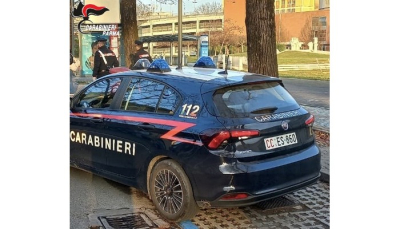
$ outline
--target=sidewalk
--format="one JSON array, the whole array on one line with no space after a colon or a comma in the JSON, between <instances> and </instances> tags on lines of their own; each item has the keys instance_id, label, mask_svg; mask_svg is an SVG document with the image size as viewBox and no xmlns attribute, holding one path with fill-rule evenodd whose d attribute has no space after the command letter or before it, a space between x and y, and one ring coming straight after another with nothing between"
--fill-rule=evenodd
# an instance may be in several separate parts
<instances>
[{"instance_id":1,"label":"sidewalk","mask_svg":"<svg viewBox=\"0 0 400 229\"><path fill-rule=\"evenodd\" d=\"M324 132L328 134L329 134L330 124L330 110L323 108L318 108L314 107L302 106L309 112L314 115L315 119L314 126L314 130ZM321 145L319 147L321 151L321 180L329 183L330 173L330 147L328 144L327 146Z\"/></svg>"}]
</instances>

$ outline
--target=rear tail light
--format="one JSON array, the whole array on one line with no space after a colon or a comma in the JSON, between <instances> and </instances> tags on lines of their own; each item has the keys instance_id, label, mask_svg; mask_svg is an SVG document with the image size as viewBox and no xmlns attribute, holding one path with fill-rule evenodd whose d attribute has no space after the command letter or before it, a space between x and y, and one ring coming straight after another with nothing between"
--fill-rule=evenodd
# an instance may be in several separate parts
<instances>
[{"instance_id":1,"label":"rear tail light","mask_svg":"<svg viewBox=\"0 0 400 229\"><path fill-rule=\"evenodd\" d=\"M221 144L230 139L231 138L244 139L248 138L252 136L258 136L260 131L256 130L225 130L223 131L211 132L207 131L202 133L201 135L201 139L206 146L211 149L216 149L221 146Z\"/></svg>"},{"instance_id":2,"label":"rear tail light","mask_svg":"<svg viewBox=\"0 0 400 229\"><path fill-rule=\"evenodd\" d=\"M246 193L234 193L230 194L226 194L220 199L223 200L235 200L246 199L249 195Z\"/></svg>"},{"instance_id":3,"label":"rear tail light","mask_svg":"<svg viewBox=\"0 0 400 229\"><path fill-rule=\"evenodd\" d=\"M314 116L312 115L310 115L310 116L305 122L306 125L310 127L312 127L315 120Z\"/></svg>"}]
</instances>

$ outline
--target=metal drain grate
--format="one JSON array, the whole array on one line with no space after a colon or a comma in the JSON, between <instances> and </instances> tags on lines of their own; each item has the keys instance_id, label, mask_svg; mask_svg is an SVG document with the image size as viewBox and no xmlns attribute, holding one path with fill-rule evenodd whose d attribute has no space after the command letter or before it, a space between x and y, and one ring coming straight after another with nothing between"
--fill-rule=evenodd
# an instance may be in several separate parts
<instances>
[{"instance_id":1,"label":"metal drain grate","mask_svg":"<svg viewBox=\"0 0 400 229\"><path fill-rule=\"evenodd\" d=\"M158 226L153 223L146 215L142 213L143 214L137 213L139 214L128 214L124 215L108 216L103 216L99 218L101 222L106 229L147 229L158 228Z\"/></svg>"},{"instance_id":2,"label":"metal drain grate","mask_svg":"<svg viewBox=\"0 0 400 229\"><path fill-rule=\"evenodd\" d=\"M293 206L297 205L298 204L284 197L278 197L276 198L260 202L256 204L256 206L264 210L265 210L284 207Z\"/></svg>"}]
</instances>

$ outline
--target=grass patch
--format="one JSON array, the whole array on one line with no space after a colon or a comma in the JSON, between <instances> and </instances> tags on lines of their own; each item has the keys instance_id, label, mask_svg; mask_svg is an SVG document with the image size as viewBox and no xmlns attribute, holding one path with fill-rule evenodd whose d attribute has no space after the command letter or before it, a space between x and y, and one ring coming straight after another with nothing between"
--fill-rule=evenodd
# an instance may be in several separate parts
<instances>
[{"instance_id":1,"label":"grass patch","mask_svg":"<svg viewBox=\"0 0 400 229\"><path fill-rule=\"evenodd\" d=\"M278 65L283 65L304 64L329 64L330 62L330 55L328 54L315 53L311 52L297 51L286 51L281 53L277 54L277 57ZM239 53L231 54L231 56L247 56L247 55L246 51L245 53Z\"/></svg>"},{"instance_id":2,"label":"grass patch","mask_svg":"<svg viewBox=\"0 0 400 229\"><path fill-rule=\"evenodd\" d=\"M330 71L326 69L322 70L316 70L302 70L284 71L280 71L279 73L279 77L282 78L294 78L301 79L320 80L329 81L330 79Z\"/></svg>"},{"instance_id":3,"label":"grass patch","mask_svg":"<svg viewBox=\"0 0 400 229\"><path fill-rule=\"evenodd\" d=\"M187 59L188 61L186 62L191 63L195 63L198 59L198 57L196 56L188 56Z\"/></svg>"},{"instance_id":4,"label":"grass patch","mask_svg":"<svg viewBox=\"0 0 400 229\"><path fill-rule=\"evenodd\" d=\"M330 64L330 54L317 53L300 51L285 51L277 55L278 61L278 65L284 65L307 64ZM279 77L284 78L296 78L300 79L321 80L330 81L330 69L315 69L313 70L297 70L283 71L279 71ZM193 63L197 61L197 56L188 56L188 63ZM247 52L243 53L237 53L231 55L233 56L247 56Z\"/></svg>"},{"instance_id":5,"label":"grass patch","mask_svg":"<svg viewBox=\"0 0 400 229\"><path fill-rule=\"evenodd\" d=\"M330 62L330 55L328 54L314 53L310 52L294 51L286 51L277 55L278 63L278 65L283 65L304 64L329 64Z\"/></svg>"},{"instance_id":6,"label":"grass patch","mask_svg":"<svg viewBox=\"0 0 400 229\"><path fill-rule=\"evenodd\" d=\"M247 57L247 52L243 52L245 53L240 53L230 54L230 56L243 56Z\"/></svg>"}]
</instances>

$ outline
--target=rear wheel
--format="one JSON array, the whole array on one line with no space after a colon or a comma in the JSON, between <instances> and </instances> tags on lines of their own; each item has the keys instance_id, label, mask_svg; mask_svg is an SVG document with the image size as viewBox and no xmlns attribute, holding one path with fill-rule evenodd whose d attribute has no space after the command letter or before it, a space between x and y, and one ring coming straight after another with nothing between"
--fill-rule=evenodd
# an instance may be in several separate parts
<instances>
[{"instance_id":1,"label":"rear wheel","mask_svg":"<svg viewBox=\"0 0 400 229\"><path fill-rule=\"evenodd\" d=\"M176 222L178 222L191 219L196 215L199 209L194 199L191 185L189 180L184 171L179 164L172 160L163 160L155 165L150 176L150 181L149 190L151 198L157 209L166 219Z\"/></svg>"}]
</instances>

